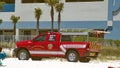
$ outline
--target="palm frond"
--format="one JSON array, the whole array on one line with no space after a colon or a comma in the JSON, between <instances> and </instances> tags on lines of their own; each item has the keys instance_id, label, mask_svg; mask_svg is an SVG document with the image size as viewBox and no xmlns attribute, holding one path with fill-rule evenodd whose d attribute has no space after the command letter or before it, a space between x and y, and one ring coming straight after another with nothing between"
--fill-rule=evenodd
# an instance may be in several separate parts
<instances>
[{"instance_id":1,"label":"palm frond","mask_svg":"<svg viewBox=\"0 0 120 68\"><path fill-rule=\"evenodd\" d=\"M20 18L19 16L17 17L14 15L12 15L10 19L11 19L13 24L16 24Z\"/></svg>"},{"instance_id":2,"label":"palm frond","mask_svg":"<svg viewBox=\"0 0 120 68\"><path fill-rule=\"evenodd\" d=\"M57 3L55 7L55 8L57 12L61 12L62 11L64 7L64 3Z\"/></svg>"}]
</instances>

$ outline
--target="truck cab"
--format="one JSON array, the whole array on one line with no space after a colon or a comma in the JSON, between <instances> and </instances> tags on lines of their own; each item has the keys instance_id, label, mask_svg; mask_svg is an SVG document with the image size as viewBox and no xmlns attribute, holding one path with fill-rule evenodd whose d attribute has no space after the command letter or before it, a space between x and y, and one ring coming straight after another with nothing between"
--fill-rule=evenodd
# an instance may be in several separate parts
<instances>
[{"instance_id":1,"label":"truck cab","mask_svg":"<svg viewBox=\"0 0 120 68\"><path fill-rule=\"evenodd\" d=\"M77 62L79 60L82 62L89 62L90 60L90 58L95 58L97 57L100 50L98 49L92 48L92 51L90 48L90 43L86 41L82 42L77 42L79 41L75 42L74 40L76 39L72 38L75 36L78 37L78 35L86 35L86 37L88 33L82 32L81 34L80 32L76 33L56 32L45 32L47 33L42 33L35 37L31 40L22 41L16 42L16 49L15 47L14 52L16 56L16 58L17 56L19 60L29 60L27 59L32 58L34 60L38 59L40 60L45 57L59 57L66 58L68 61L73 62Z\"/></svg>"}]
</instances>

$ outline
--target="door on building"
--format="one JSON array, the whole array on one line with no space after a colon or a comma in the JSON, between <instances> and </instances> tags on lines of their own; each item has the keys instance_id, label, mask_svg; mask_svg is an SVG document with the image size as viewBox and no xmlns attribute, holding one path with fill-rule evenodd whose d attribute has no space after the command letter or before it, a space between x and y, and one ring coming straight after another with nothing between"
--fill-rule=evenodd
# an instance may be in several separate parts
<instances>
[{"instance_id":1,"label":"door on building","mask_svg":"<svg viewBox=\"0 0 120 68\"><path fill-rule=\"evenodd\" d=\"M4 30L3 33L4 37L4 41L7 42L13 41L13 35L14 31L12 30Z\"/></svg>"},{"instance_id":2,"label":"door on building","mask_svg":"<svg viewBox=\"0 0 120 68\"><path fill-rule=\"evenodd\" d=\"M24 30L24 34L22 35L24 35L24 39L27 40L31 39L31 30Z\"/></svg>"},{"instance_id":3,"label":"door on building","mask_svg":"<svg viewBox=\"0 0 120 68\"><path fill-rule=\"evenodd\" d=\"M24 35L31 35L31 31L29 30L24 30Z\"/></svg>"}]
</instances>

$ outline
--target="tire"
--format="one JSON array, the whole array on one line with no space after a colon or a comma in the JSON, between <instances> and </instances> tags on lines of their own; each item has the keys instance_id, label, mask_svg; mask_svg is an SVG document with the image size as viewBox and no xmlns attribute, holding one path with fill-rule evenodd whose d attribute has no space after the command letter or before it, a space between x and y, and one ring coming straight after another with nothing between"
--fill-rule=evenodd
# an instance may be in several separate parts
<instances>
[{"instance_id":1,"label":"tire","mask_svg":"<svg viewBox=\"0 0 120 68\"><path fill-rule=\"evenodd\" d=\"M18 53L18 59L21 60L28 60L29 58L29 54L27 50L20 50Z\"/></svg>"},{"instance_id":2,"label":"tire","mask_svg":"<svg viewBox=\"0 0 120 68\"><path fill-rule=\"evenodd\" d=\"M90 58L82 57L81 56L79 60L81 61L79 62L89 62L90 60Z\"/></svg>"},{"instance_id":3,"label":"tire","mask_svg":"<svg viewBox=\"0 0 120 68\"><path fill-rule=\"evenodd\" d=\"M73 50L72 50L68 51L68 52L66 56L67 60L70 62L77 62L79 60L79 56L77 52Z\"/></svg>"},{"instance_id":4,"label":"tire","mask_svg":"<svg viewBox=\"0 0 120 68\"><path fill-rule=\"evenodd\" d=\"M42 58L40 57L32 57L32 60L42 60Z\"/></svg>"}]
</instances>

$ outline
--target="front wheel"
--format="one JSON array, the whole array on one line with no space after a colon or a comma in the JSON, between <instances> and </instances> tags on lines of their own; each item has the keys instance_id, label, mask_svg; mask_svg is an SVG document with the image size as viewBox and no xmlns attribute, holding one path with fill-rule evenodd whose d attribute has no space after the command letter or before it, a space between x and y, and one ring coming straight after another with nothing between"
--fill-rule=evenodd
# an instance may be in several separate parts
<instances>
[{"instance_id":1,"label":"front wheel","mask_svg":"<svg viewBox=\"0 0 120 68\"><path fill-rule=\"evenodd\" d=\"M29 58L29 54L27 50L20 50L18 53L18 59L21 60L28 60Z\"/></svg>"},{"instance_id":2,"label":"front wheel","mask_svg":"<svg viewBox=\"0 0 120 68\"><path fill-rule=\"evenodd\" d=\"M70 62L77 62L79 58L79 56L77 52L73 50L72 50L68 51L68 52L66 56L67 60Z\"/></svg>"}]
</instances>

